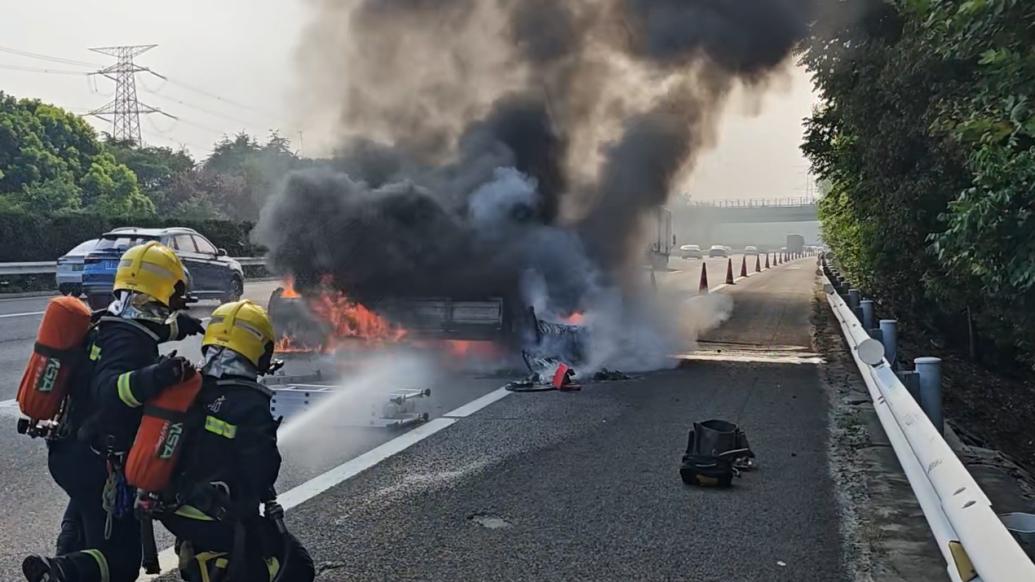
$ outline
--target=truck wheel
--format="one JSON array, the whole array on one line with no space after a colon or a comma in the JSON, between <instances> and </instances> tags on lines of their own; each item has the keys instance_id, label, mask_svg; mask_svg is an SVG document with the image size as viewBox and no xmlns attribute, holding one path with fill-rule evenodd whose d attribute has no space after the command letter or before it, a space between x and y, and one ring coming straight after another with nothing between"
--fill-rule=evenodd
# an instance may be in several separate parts
<instances>
[{"instance_id":1,"label":"truck wheel","mask_svg":"<svg viewBox=\"0 0 1035 582\"><path fill-rule=\"evenodd\" d=\"M243 282L241 278L235 275L231 280L226 294L224 297L224 302L239 301L243 295Z\"/></svg>"}]
</instances>

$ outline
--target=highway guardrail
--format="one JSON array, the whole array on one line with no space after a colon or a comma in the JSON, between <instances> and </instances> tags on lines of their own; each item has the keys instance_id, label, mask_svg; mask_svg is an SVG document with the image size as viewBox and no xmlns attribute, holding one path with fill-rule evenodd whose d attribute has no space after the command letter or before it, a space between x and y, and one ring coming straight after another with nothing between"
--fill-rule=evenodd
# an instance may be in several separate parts
<instances>
[{"instance_id":1,"label":"highway guardrail","mask_svg":"<svg viewBox=\"0 0 1035 582\"><path fill-rule=\"evenodd\" d=\"M874 340L825 275L827 300L839 322L854 359L868 388L875 410L918 501L946 563L949 576L954 582L1022 582L1035 580L1035 566L993 510L990 501L896 374L886 358L864 353L873 347Z\"/></svg>"},{"instance_id":2,"label":"highway guardrail","mask_svg":"<svg viewBox=\"0 0 1035 582\"><path fill-rule=\"evenodd\" d=\"M0 276L45 274L51 274L56 273L57 264L56 261L41 261L39 262L18 262L0 263ZM260 266L264 264L264 257L235 257L232 259L244 266Z\"/></svg>"}]
</instances>

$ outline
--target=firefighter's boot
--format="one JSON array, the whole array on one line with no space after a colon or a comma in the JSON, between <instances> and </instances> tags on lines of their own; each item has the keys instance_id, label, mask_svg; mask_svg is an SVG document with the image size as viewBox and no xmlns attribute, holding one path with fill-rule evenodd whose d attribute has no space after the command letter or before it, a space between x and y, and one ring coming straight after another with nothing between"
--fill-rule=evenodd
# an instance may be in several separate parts
<instances>
[{"instance_id":1,"label":"firefighter's boot","mask_svg":"<svg viewBox=\"0 0 1035 582\"><path fill-rule=\"evenodd\" d=\"M23 560L22 566L22 570L28 582L75 582L68 577L58 561L51 558L47 558L36 555L31 555Z\"/></svg>"}]
</instances>

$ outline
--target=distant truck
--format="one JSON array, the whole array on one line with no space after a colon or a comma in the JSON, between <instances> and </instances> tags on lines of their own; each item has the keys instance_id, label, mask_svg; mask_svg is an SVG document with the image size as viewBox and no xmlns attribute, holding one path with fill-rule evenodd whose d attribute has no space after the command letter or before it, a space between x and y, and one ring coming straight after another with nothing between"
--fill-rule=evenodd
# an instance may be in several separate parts
<instances>
[{"instance_id":1,"label":"distant truck","mask_svg":"<svg viewBox=\"0 0 1035 582\"><path fill-rule=\"evenodd\" d=\"M669 258L677 242L676 237L672 233L672 212L665 207L657 207L654 212L650 225L651 233L647 251L649 263L654 269L667 269Z\"/></svg>"},{"instance_id":2,"label":"distant truck","mask_svg":"<svg viewBox=\"0 0 1035 582\"><path fill-rule=\"evenodd\" d=\"M802 235L794 234L787 235L786 249L788 253L795 254L800 254L804 252L805 246L805 240Z\"/></svg>"}]
</instances>

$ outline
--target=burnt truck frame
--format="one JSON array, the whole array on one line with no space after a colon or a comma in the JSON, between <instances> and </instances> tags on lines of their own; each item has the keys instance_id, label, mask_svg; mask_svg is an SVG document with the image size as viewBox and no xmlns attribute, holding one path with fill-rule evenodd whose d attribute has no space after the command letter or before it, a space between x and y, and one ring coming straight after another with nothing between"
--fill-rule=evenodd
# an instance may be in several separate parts
<instances>
[{"instance_id":1,"label":"burnt truck frame","mask_svg":"<svg viewBox=\"0 0 1035 582\"><path fill-rule=\"evenodd\" d=\"M523 330L533 331L534 315L514 301L501 297L491 297L477 300L439 297L411 297L386 299L367 305L369 309L390 323L402 327L410 338L518 342L531 336L522 336ZM283 297L284 288L278 288L272 293L268 305L270 316L278 330L278 335L287 336L304 346L318 349L332 332L328 324L312 314L302 297Z\"/></svg>"},{"instance_id":2,"label":"burnt truck frame","mask_svg":"<svg viewBox=\"0 0 1035 582\"><path fill-rule=\"evenodd\" d=\"M533 308L499 296L480 300L441 298L394 298L367 306L386 321L406 328L406 338L484 341L493 341L519 351L530 370L541 372L562 360L573 362L580 360L587 341L585 330L576 326L539 320ZM274 392L270 410L277 416L295 417L310 409L335 392L334 378L324 377L318 368L315 373L302 376L273 375L262 380ZM287 334L307 347L320 351L331 331L327 324L311 313L302 297L283 297L283 288L278 288L271 296L268 307L271 318L281 334ZM431 394L428 389L397 389L386 395L387 402L371 416L368 425L400 430L429 420L429 414L416 408L416 402Z\"/></svg>"},{"instance_id":3,"label":"burnt truck frame","mask_svg":"<svg viewBox=\"0 0 1035 582\"><path fill-rule=\"evenodd\" d=\"M376 302L368 307L387 322L404 327L408 339L427 339L481 341L492 341L521 352L560 351L576 360L580 358L588 340L584 329L579 326L540 320L533 307L505 297L491 297L480 300L440 298L395 298ZM302 346L320 351L332 331L328 324L311 313L301 297L283 297L283 288L278 288L271 296L268 307L279 336L289 336Z\"/></svg>"}]
</instances>

